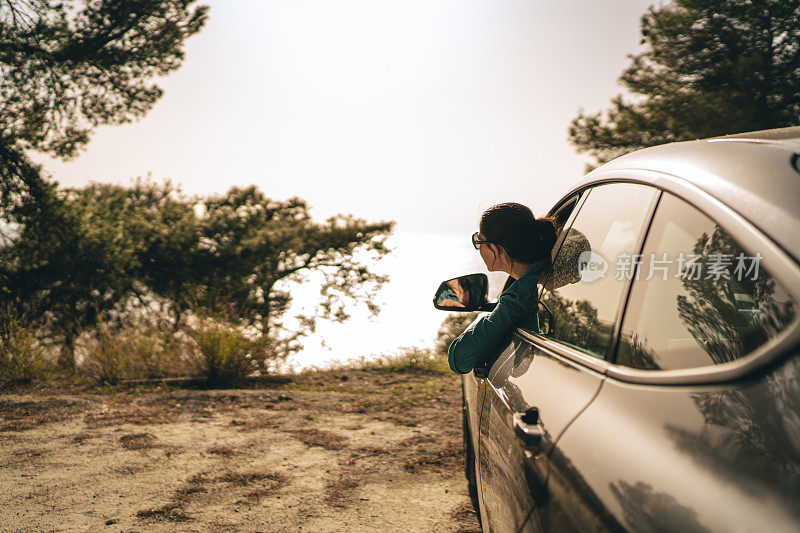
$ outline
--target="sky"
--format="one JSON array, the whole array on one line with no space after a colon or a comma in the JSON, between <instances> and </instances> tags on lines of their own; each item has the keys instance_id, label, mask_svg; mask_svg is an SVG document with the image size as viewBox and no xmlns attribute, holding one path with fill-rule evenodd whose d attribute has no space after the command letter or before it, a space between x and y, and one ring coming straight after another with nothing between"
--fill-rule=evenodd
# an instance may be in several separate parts
<instances>
[{"instance_id":1,"label":"sky","mask_svg":"<svg viewBox=\"0 0 800 533\"><path fill-rule=\"evenodd\" d=\"M129 183L138 176L172 180L190 194L222 193L233 186L255 185L277 200L298 196L310 203L312 215L320 220L337 213L349 213L371 221L396 220L396 234L388 241L395 251L374 268L392 278L378 297L384 311L375 319L357 310L347 324L322 324L295 361L301 366L395 351L401 347L431 344L444 314L431 308L433 293L441 280L485 269L468 242L482 210L498 202L515 201L529 205L537 216L543 215L582 174L589 157L577 153L567 140L567 128L580 109L602 111L621 90L616 80L639 47L639 18L653 2L640 0L481 0L205 0L211 9L207 26L186 43L186 60L179 70L158 81L166 93L144 119L128 125L98 128L86 150L68 162L33 156L63 186L83 186L91 181ZM313 286L295 288L295 312L315 305Z\"/></svg>"},{"instance_id":2,"label":"sky","mask_svg":"<svg viewBox=\"0 0 800 533\"><path fill-rule=\"evenodd\" d=\"M399 230L471 233L482 210L500 201L519 201L542 215L581 174L588 159L567 143L567 127L579 110L601 111L620 90L615 81L639 45L639 19L652 1L622 0L591 2L580 0L205 0L211 9L207 26L187 42L184 66L159 81L166 93L145 118L129 125L98 128L86 151L68 163L37 157L61 185L78 186L91 181L127 182L138 176L173 180L189 193L225 192L230 186L256 184L274 198L300 196L308 201L319 219L344 211L371 220L396 220Z\"/></svg>"}]
</instances>

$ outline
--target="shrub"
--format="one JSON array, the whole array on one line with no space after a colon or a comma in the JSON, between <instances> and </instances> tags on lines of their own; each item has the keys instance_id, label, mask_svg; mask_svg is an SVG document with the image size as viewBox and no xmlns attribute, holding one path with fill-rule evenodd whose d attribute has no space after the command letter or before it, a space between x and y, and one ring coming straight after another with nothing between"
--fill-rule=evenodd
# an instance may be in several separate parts
<instances>
[{"instance_id":1,"label":"shrub","mask_svg":"<svg viewBox=\"0 0 800 533\"><path fill-rule=\"evenodd\" d=\"M472 323L479 314L478 312L471 312L469 313L451 313L444 319L438 331L436 340L435 351L446 356L450 343L456 338Z\"/></svg>"},{"instance_id":2,"label":"shrub","mask_svg":"<svg viewBox=\"0 0 800 533\"><path fill-rule=\"evenodd\" d=\"M20 318L7 309L2 309L0 313L0 379L7 380L28 382L33 379L45 377L52 368L45 356L44 350L30 329L24 326Z\"/></svg>"},{"instance_id":3,"label":"shrub","mask_svg":"<svg viewBox=\"0 0 800 533\"><path fill-rule=\"evenodd\" d=\"M191 331L190 335L196 344L201 359L204 376L209 383L218 384L232 384L244 381L252 373L265 370L267 362L275 358L272 348L272 344L264 337L250 337L242 330L226 322L209 319L204 319L196 328Z\"/></svg>"},{"instance_id":4,"label":"shrub","mask_svg":"<svg viewBox=\"0 0 800 533\"><path fill-rule=\"evenodd\" d=\"M97 332L94 338L89 341L86 354L81 360L80 370L103 381L115 382L121 379L140 377L133 374L133 362L128 359L128 341L120 335L101 327Z\"/></svg>"},{"instance_id":5,"label":"shrub","mask_svg":"<svg viewBox=\"0 0 800 533\"><path fill-rule=\"evenodd\" d=\"M111 328L103 325L85 342L80 354L80 370L87 374L103 381L114 382L124 379L141 379L191 376L198 373L198 365L194 359L190 339L181 339L182 332L166 332L142 321L119 328Z\"/></svg>"}]
</instances>

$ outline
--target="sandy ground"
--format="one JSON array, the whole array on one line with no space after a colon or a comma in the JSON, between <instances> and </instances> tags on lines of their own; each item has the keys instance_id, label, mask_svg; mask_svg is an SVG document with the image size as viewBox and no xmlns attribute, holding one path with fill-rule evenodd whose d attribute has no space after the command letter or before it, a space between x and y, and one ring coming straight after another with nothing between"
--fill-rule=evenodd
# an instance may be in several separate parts
<instances>
[{"instance_id":1,"label":"sandy ground","mask_svg":"<svg viewBox=\"0 0 800 533\"><path fill-rule=\"evenodd\" d=\"M79 391L67 394L52 390L17 389L0 395L0 531L480 531L468 496L461 455L460 416L460 389L457 377L445 374L360 372L350 371L308 374L288 381L245 390L197 390L154 388Z\"/></svg>"}]
</instances>

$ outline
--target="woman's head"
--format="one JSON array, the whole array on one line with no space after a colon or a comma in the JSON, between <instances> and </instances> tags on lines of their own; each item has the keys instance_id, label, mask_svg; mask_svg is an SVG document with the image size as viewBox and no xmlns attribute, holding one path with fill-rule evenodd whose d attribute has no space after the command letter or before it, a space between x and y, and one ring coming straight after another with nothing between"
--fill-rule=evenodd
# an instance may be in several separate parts
<instances>
[{"instance_id":1,"label":"woman's head","mask_svg":"<svg viewBox=\"0 0 800 533\"><path fill-rule=\"evenodd\" d=\"M492 206L482 214L479 227L480 240L489 242L480 246L481 255L490 270L506 270L504 263L530 264L545 259L550 259L550 255L556 239L555 223L549 218L536 219L529 208L517 203L509 202ZM499 261L502 266L494 269Z\"/></svg>"}]
</instances>

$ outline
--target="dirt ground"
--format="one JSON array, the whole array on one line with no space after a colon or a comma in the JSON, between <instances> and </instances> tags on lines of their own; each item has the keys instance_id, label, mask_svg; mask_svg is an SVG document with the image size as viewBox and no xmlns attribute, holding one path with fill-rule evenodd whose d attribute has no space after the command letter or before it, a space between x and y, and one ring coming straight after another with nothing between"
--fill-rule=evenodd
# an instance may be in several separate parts
<instances>
[{"instance_id":1,"label":"dirt ground","mask_svg":"<svg viewBox=\"0 0 800 533\"><path fill-rule=\"evenodd\" d=\"M457 376L436 373L341 371L305 374L282 382L263 383L252 389L198 390L148 386L65 391L22 388L0 393L0 531L438 531L480 531L463 473L460 421L460 386Z\"/></svg>"}]
</instances>

